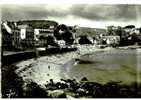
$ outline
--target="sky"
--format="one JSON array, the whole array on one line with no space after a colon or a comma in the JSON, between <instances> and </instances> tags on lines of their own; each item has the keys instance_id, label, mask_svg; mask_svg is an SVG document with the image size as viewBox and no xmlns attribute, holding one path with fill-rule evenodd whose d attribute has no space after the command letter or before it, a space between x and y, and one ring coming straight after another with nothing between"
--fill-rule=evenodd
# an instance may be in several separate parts
<instances>
[{"instance_id":1,"label":"sky","mask_svg":"<svg viewBox=\"0 0 141 100\"><path fill-rule=\"evenodd\" d=\"M5 5L2 5L1 8L1 17L2 21L8 20L12 21L23 20L37 19L38 20L42 19L47 20L52 20L56 21L60 24L72 25L76 25L86 27L101 28L105 28L110 25L121 26L131 25L132 24L136 26L137 27L141 27L141 5L122 4L118 5L116 4L112 5L92 4L47 4L39 4L41 5L33 4L19 5L9 4Z\"/></svg>"}]
</instances>

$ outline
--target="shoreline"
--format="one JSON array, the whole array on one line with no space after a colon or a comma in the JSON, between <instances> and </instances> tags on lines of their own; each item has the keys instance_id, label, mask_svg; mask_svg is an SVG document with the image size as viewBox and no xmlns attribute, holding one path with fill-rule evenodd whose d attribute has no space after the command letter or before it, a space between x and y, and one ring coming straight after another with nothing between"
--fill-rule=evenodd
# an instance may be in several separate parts
<instances>
[{"instance_id":1,"label":"shoreline","mask_svg":"<svg viewBox=\"0 0 141 100\"><path fill-rule=\"evenodd\" d=\"M69 70L69 67L65 68L63 68L67 66L71 66L75 64L76 64L75 58L76 59L81 58L83 55L92 53L97 52L103 51L114 50L115 48L108 47L104 49L101 49L96 47L92 45L79 45L77 51L74 51L61 54L57 54L41 57L40 56L37 60L31 59L27 60L29 61L24 61L20 62L17 64L15 65L19 68L16 71L16 72L19 76L23 77L24 80L29 81L33 81L39 84L43 85L48 81L51 79L52 79L56 82L59 82L61 78L65 78L64 79L70 78L67 74ZM60 70L64 70L65 73L61 73L63 72ZM74 76L73 78L75 78Z\"/></svg>"},{"instance_id":2,"label":"shoreline","mask_svg":"<svg viewBox=\"0 0 141 100\"><path fill-rule=\"evenodd\" d=\"M48 97L49 94L47 94L46 93L50 93L53 95L49 98L53 97L54 98L53 94L62 93L64 94L65 92L67 98L78 97L84 96L86 94L82 95L81 96L81 92L84 93L90 90L87 90L87 88L83 90L82 84L93 85L94 87L97 86L98 83L104 94L99 97L103 97L110 92L107 91L106 93L102 90L104 89L108 89L109 87L114 90L112 90L114 95L115 92L115 96L121 97L125 95L120 94L116 94L115 90L111 87L114 85L110 85L111 83L113 84L117 84L119 90L116 92L121 93L123 88L124 90L127 86L130 87L126 89L125 93L130 93L130 89L132 90L134 89L136 92L136 89L140 91L139 88L141 85L136 83L134 83L130 85L123 85L119 83L115 83L111 81L103 84L99 82L91 82L88 78L88 82L84 82L84 83L79 80L76 79L76 81L77 85L79 88L75 90L75 86L72 86L71 89L74 89L75 93L69 90L71 88L66 88L64 89L63 87L68 85L69 86L67 82L64 82L59 79L63 79L65 81L71 80L73 83L74 77L70 77L66 74L70 67L64 68L65 67L70 65L71 67L73 63L74 64L78 64L74 62L77 60L75 59L79 57L79 58L83 55L95 52L101 52L109 50L113 50L116 48L110 48L110 47L103 49L97 48L91 45L90 47L85 45L83 46L79 46L78 48L80 49L77 51L69 52L60 54L56 54L40 57L39 58L35 60L34 58L24 61L19 62L15 64L14 64L16 68L14 71L12 70L18 77L22 78L23 85L21 87L23 91L25 92L30 90L24 90L29 88L33 89L31 93L37 92L38 93L34 96L40 96L40 94L38 94L39 90L34 91L34 87L37 88L43 89L45 92L45 94L39 98L42 98L43 96ZM88 94L91 95L87 97L98 97L98 95ZM56 84L63 84L62 87L63 88L58 88L58 85ZM53 79L54 85L50 85L51 83L50 79ZM91 46L91 50L88 51L84 49L88 49L88 47L90 48ZM64 70L65 73L61 73L63 72L60 70ZM140 53L141 49L138 49L138 53L139 51ZM28 91L25 97L28 96ZM130 97L136 96L134 94ZM28 85L31 85L31 87L28 87ZM95 88L91 90L95 91ZM12 95L9 91L8 93L11 95ZM109 98L110 96L111 95L107 95ZM132 91L132 93L136 93L133 91ZM6 95L4 91L3 93L5 95ZM12 68L13 68L13 66L9 67ZM137 95L140 95L140 92ZM82 77L81 79L84 77L82 75ZM136 87L136 84L137 85L139 86ZM70 91L72 94L71 96ZM16 81L16 79L13 80ZM119 81L114 81L117 82ZM53 90L51 89L54 88ZM76 94L78 93L79 95ZM5 97L7 96L2 96Z\"/></svg>"},{"instance_id":3,"label":"shoreline","mask_svg":"<svg viewBox=\"0 0 141 100\"><path fill-rule=\"evenodd\" d=\"M30 80L30 79L38 83L42 84L47 83L45 82L50 80L48 79L52 79L57 82L58 81L61 79L61 76L65 76L63 77L68 78L68 76L66 74L68 69L67 68L66 73L61 73L61 69L66 66L75 64L75 59L78 58L79 58L85 54L90 53L90 49L88 52L87 48L90 46L78 46L78 50L76 51L68 52L61 54L55 54L47 56L37 58L37 60L34 60L34 58L32 59L28 59L30 60L20 62L17 64L15 65L19 68L16 71L16 72L19 76L23 77L24 80ZM103 49L99 49L93 46L91 46L92 48L91 52L99 51L103 51ZM82 49L83 47L83 51ZM44 63L44 67L43 65ZM34 77L31 77L32 76ZM37 79L39 80L36 80Z\"/></svg>"}]
</instances>

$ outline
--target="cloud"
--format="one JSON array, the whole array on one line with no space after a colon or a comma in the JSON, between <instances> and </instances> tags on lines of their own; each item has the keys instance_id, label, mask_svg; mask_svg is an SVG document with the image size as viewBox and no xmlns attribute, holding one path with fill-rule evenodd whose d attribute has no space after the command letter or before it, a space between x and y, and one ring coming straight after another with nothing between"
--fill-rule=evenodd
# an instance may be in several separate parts
<instances>
[{"instance_id":1,"label":"cloud","mask_svg":"<svg viewBox=\"0 0 141 100\"><path fill-rule=\"evenodd\" d=\"M29 4L31 5L4 5L0 8L2 8L2 20L14 20L33 19L52 19L61 23L61 22L69 24L69 23L73 23L77 24L76 22L80 22L78 24L89 23L95 22L95 23L99 22L100 24L104 24L112 22L114 25L114 22L122 24L122 22L129 23L129 22L136 23L137 23L137 20L139 25L140 25L141 17L140 19L141 13L141 5L119 5L109 5L83 4L58 4L40 5L35 4L33 5Z\"/></svg>"},{"instance_id":2,"label":"cloud","mask_svg":"<svg viewBox=\"0 0 141 100\"><path fill-rule=\"evenodd\" d=\"M72 13L74 15L84 18L92 20L115 20L119 21L117 20L123 21L136 20L137 16L136 12L137 14L136 7L140 13L141 11L141 6L139 5L90 5L84 4L82 5L76 5L72 6L71 14Z\"/></svg>"},{"instance_id":3,"label":"cloud","mask_svg":"<svg viewBox=\"0 0 141 100\"><path fill-rule=\"evenodd\" d=\"M63 17L68 15L69 14L65 12L65 9L64 12L61 8L61 10L56 7L53 6L51 8L51 5L47 6L49 5L24 5L26 6L22 5L5 5L3 6L2 7L2 20L15 20L30 19L47 19L49 15L50 16ZM52 8L53 7L54 7L54 9Z\"/></svg>"}]
</instances>

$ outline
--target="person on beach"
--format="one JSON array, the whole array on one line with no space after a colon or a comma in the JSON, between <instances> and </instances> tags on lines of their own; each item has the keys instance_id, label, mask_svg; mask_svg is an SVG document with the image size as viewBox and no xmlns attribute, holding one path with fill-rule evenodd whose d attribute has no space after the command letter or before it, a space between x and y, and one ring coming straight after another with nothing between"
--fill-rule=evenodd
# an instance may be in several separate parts
<instances>
[{"instance_id":1,"label":"person on beach","mask_svg":"<svg viewBox=\"0 0 141 100\"><path fill-rule=\"evenodd\" d=\"M48 66L49 71L50 70L50 66Z\"/></svg>"}]
</instances>

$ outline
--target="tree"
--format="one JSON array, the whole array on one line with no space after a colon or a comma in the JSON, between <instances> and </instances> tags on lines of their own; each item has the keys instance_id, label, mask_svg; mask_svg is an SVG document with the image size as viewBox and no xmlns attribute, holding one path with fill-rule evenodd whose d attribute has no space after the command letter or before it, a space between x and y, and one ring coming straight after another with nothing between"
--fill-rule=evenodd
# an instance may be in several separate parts
<instances>
[{"instance_id":1,"label":"tree","mask_svg":"<svg viewBox=\"0 0 141 100\"><path fill-rule=\"evenodd\" d=\"M128 25L123 28L135 28L135 26L133 25Z\"/></svg>"},{"instance_id":2,"label":"tree","mask_svg":"<svg viewBox=\"0 0 141 100\"><path fill-rule=\"evenodd\" d=\"M58 25L54 31L54 36L55 36L57 40L63 40L68 44L72 44L74 40L73 38L73 34L70 30L70 27L65 26L67 25L62 24L60 25Z\"/></svg>"}]
</instances>

